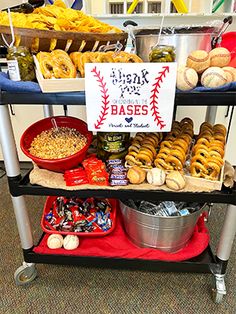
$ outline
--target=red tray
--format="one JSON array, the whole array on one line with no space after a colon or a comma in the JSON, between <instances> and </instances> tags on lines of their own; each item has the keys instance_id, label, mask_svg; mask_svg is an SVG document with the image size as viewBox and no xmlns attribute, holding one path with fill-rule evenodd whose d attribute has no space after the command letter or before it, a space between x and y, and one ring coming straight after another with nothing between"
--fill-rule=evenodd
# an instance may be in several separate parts
<instances>
[{"instance_id":1,"label":"red tray","mask_svg":"<svg viewBox=\"0 0 236 314\"><path fill-rule=\"evenodd\" d=\"M43 213L41 220L41 226L44 232L50 234L72 235L74 235L88 237L102 237L108 235L114 230L115 226L116 219L117 207L118 205L116 200L114 199L108 199L111 205L112 209L110 215L110 217L112 221L112 227L107 231L103 231L101 230L93 232L67 232L63 231L51 230L47 229L44 223L45 219L44 220L45 215L49 212L51 207L57 196L49 196L46 201L44 208Z\"/></svg>"}]
</instances>

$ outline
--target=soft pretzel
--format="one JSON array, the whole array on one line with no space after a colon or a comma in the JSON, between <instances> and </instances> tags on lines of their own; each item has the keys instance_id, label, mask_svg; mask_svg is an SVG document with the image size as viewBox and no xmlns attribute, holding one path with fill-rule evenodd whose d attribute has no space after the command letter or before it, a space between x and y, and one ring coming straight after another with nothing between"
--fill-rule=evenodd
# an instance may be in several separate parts
<instances>
[{"instance_id":1,"label":"soft pretzel","mask_svg":"<svg viewBox=\"0 0 236 314\"><path fill-rule=\"evenodd\" d=\"M136 165L141 166L142 164L143 163L138 160L137 161L135 157L128 154L128 155L125 156L125 160L126 160L128 164L132 166L132 165Z\"/></svg>"},{"instance_id":2,"label":"soft pretzel","mask_svg":"<svg viewBox=\"0 0 236 314\"><path fill-rule=\"evenodd\" d=\"M165 160L165 159L160 158L156 158L154 162L155 166L158 168L165 170L174 170L174 168L171 164L167 164Z\"/></svg>"},{"instance_id":3,"label":"soft pretzel","mask_svg":"<svg viewBox=\"0 0 236 314\"><path fill-rule=\"evenodd\" d=\"M195 161L196 162L192 162L190 168L191 175L195 177L203 177L209 174L208 173L208 172L204 165L199 162Z\"/></svg>"},{"instance_id":4,"label":"soft pretzel","mask_svg":"<svg viewBox=\"0 0 236 314\"><path fill-rule=\"evenodd\" d=\"M39 62L41 72L46 79L57 78L75 78L76 76L76 69L68 54L64 51L58 49L51 52L52 53L41 52L37 54L37 58Z\"/></svg>"},{"instance_id":5,"label":"soft pretzel","mask_svg":"<svg viewBox=\"0 0 236 314\"><path fill-rule=\"evenodd\" d=\"M193 122L191 118L185 117L187 118L183 118L180 122L180 126L184 126L182 125L187 124L191 125L192 129L193 127Z\"/></svg>"},{"instance_id":6,"label":"soft pretzel","mask_svg":"<svg viewBox=\"0 0 236 314\"><path fill-rule=\"evenodd\" d=\"M150 157L151 156L143 152L141 153L139 153L136 157L136 159L142 162L143 164L147 165L151 165L152 163L152 158Z\"/></svg>"},{"instance_id":7,"label":"soft pretzel","mask_svg":"<svg viewBox=\"0 0 236 314\"><path fill-rule=\"evenodd\" d=\"M219 146L216 145L209 147L209 151L215 151L219 153L220 153L220 154L223 159L224 155L224 149L223 149Z\"/></svg>"},{"instance_id":8,"label":"soft pretzel","mask_svg":"<svg viewBox=\"0 0 236 314\"><path fill-rule=\"evenodd\" d=\"M156 151L154 147L155 146L150 145L152 144L144 143L146 144L143 144L140 150L141 151L143 149L147 149L151 151L155 159L156 154Z\"/></svg>"},{"instance_id":9,"label":"soft pretzel","mask_svg":"<svg viewBox=\"0 0 236 314\"><path fill-rule=\"evenodd\" d=\"M70 52L70 57L72 61L78 70L78 64L80 56L81 58L82 52L72 52L71 54Z\"/></svg>"},{"instance_id":10,"label":"soft pretzel","mask_svg":"<svg viewBox=\"0 0 236 314\"><path fill-rule=\"evenodd\" d=\"M167 160L165 160L168 165L167 171L168 169L169 171L172 167L177 170L182 170L183 168L183 164L180 160L180 159L172 155L169 156L165 159Z\"/></svg>"},{"instance_id":11,"label":"soft pretzel","mask_svg":"<svg viewBox=\"0 0 236 314\"><path fill-rule=\"evenodd\" d=\"M139 144L135 143L134 143L128 148L128 152L132 152L133 151L137 153L139 152L140 146Z\"/></svg>"},{"instance_id":12,"label":"soft pretzel","mask_svg":"<svg viewBox=\"0 0 236 314\"><path fill-rule=\"evenodd\" d=\"M162 142L161 143L161 147L160 145L161 148L165 147L170 148L172 147L172 142L170 141L166 141L166 140Z\"/></svg>"},{"instance_id":13,"label":"soft pretzel","mask_svg":"<svg viewBox=\"0 0 236 314\"><path fill-rule=\"evenodd\" d=\"M71 60L65 59L58 60L60 59L56 60L58 61L54 61L54 65L53 70L55 78L76 78L76 69Z\"/></svg>"},{"instance_id":14,"label":"soft pretzel","mask_svg":"<svg viewBox=\"0 0 236 314\"><path fill-rule=\"evenodd\" d=\"M148 156L151 160L152 162L154 158L152 151L148 150L150 149L141 148L139 152L136 157L138 160L140 155L140 154L144 154Z\"/></svg>"},{"instance_id":15,"label":"soft pretzel","mask_svg":"<svg viewBox=\"0 0 236 314\"><path fill-rule=\"evenodd\" d=\"M223 134L225 137L227 132L227 131L224 125L220 124L217 124L213 126L213 132L216 133L214 132L219 132Z\"/></svg>"},{"instance_id":16,"label":"soft pretzel","mask_svg":"<svg viewBox=\"0 0 236 314\"><path fill-rule=\"evenodd\" d=\"M52 59L50 53L45 52L41 52L37 54L37 58L39 62L40 70L42 74L45 79L50 79L54 77L54 73L53 70L54 64Z\"/></svg>"},{"instance_id":17,"label":"soft pretzel","mask_svg":"<svg viewBox=\"0 0 236 314\"><path fill-rule=\"evenodd\" d=\"M176 139L174 143L173 144L173 148L175 148L175 146L179 146L183 149L186 154L187 151L189 146L188 143L184 142L186 141L182 139Z\"/></svg>"},{"instance_id":18,"label":"soft pretzel","mask_svg":"<svg viewBox=\"0 0 236 314\"><path fill-rule=\"evenodd\" d=\"M131 151L127 154L134 157L136 157L139 151L137 152L133 151Z\"/></svg>"},{"instance_id":19,"label":"soft pretzel","mask_svg":"<svg viewBox=\"0 0 236 314\"><path fill-rule=\"evenodd\" d=\"M151 146L156 147L156 143L155 139L154 139L150 137L148 138L144 138L144 139L141 143L142 146L146 144L153 145Z\"/></svg>"},{"instance_id":20,"label":"soft pretzel","mask_svg":"<svg viewBox=\"0 0 236 314\"><path fill-rule=\"evenodd\" d=\"M190 169L191 175L208 179L213 180L217 180L219 176L222 167L224 163L223 159L224 155L225 138L226 132L226 128L222 125L218 124L213 126L207 122L202 124L200 128L200 132L197 138L197 142L193 148L193 155L191 161Z\"/></svg>"}]
</instances>

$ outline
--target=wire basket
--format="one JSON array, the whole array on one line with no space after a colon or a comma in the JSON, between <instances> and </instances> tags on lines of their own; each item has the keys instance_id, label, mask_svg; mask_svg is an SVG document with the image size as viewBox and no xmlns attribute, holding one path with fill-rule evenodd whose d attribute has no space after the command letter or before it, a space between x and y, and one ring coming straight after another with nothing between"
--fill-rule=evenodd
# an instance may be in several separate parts
<instances>
[{"instance_id":1,"label":"wire basket","mask_svg":"<svg viewBox=\"0 0 236 314\"><path fill-rule=\"evenodd\" d=\"M32 53L36 53L40 51L44 51L48 52L57 49L61 49L69 53L77 51L83 52L88 51L97 51L100 46L113 44L120 43L123 45L123 49L125 49L128 37L128 33L123 32L121 33L108 33L104 34L98 33L87 33L71 32L48 30L43 30L23 28L18 28L14 27L15 41L14 46L24 46L30 49ZM0 26L0 33L4 35L5 39L9 42L11 42L11 32L10 27L6 26ZM5 44L0 36L0 46Z\"/></svg>"}]
</instances>

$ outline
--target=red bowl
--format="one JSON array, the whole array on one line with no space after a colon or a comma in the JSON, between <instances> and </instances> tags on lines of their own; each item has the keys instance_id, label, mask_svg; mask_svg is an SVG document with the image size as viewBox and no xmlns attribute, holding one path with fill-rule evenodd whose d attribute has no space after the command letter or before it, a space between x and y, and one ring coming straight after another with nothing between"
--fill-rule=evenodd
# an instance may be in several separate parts
<instances>
[{"instance_id":1,"label":"red bowl","mask_svg":"<svg viewBox=\"0 0 236 314\"><path fill-rule=\"evenodd\" d=\"M30 126L23 134L20 141L20 145L23 152L27 156L35 162L39 167L57 172L63 172L70 169L77 167L85 158L88 149L92 141L93 134L87 128L87 124L83 121L79 119L73 117L63 116L54 116L56 117L51 117L40 120ZM43 131L53 128L53 125L51 119L54 118L56 122L58 127L66 127L73 128L77 130L87 138L87 144L78 152L70 156L64 158L54 159L44 159L33 156L29 151L31 144L35 137Z\"/></svg>"},{"instance_id":2,"label":"red bowl","mask_svg":"<svg viewBox=\"0 0 236 314\"><path fill-rule=\"evenodd\" d=\"M52 234L71 235L75 235L85 237L102 237L110 234L115 228L117 212L117 207L118 205L117 200L113 199L108 199L111 205L112 209L110 215L110 216L112 220L112 226L108 231L96 230L98 231L88 232L67 232L63 231L51 230L47 229L45 222L45 215L48 214L57 196L48 196L44 207L43 214L41 220L41 225L42 229L45 233Z\"/></svg>"}]
</instances>

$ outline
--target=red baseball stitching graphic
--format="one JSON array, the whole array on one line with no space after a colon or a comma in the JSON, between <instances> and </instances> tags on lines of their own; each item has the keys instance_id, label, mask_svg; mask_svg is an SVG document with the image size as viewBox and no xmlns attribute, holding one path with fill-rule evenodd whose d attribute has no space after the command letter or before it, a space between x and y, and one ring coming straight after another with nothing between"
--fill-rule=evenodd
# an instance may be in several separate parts
<instances>
[{"instance_id":1,"label":"red baseball stitching graphic","mask_svg":"<svg viewBox=\"0 0 236 314\"><path fill-rule=\"evenodd\" d=\"M95 129L100 129L100 128L104 123L104 122L106 119L108 114L109 104L110 103L109 98L108 90L106 87L106 82L104 82L104 77L102 76L101 75L100 71L97 70L96 65L92 70L91 72L94 73L94 76L99 84L102 100L101 113L100 111L99 118L95 124L94 123Z\"/></svg>"},{"instance_id":2,"label":"red baseball stitching graphic","mask_svg":"<svg viewBox=\"0 0 236 314\"><path fill-rule=\"evenodd\" d=\"M150 99L151 99L150 105L152 105L151 109L152 113L152 115L154 118L154 122L156 122L158 127L159 125L161 130L166 125L162 119L158 110L159 110L158 105L158 99L159 89L161 88L160 84L163 82L163 78L165 78L167 73L169 72L169 66L164 66L162 67L163 71L158 72L159 76L155 78L155 83L151 86L155 87L151 90L152 95L151 93Z\"/></svg>"}]
</instances>

